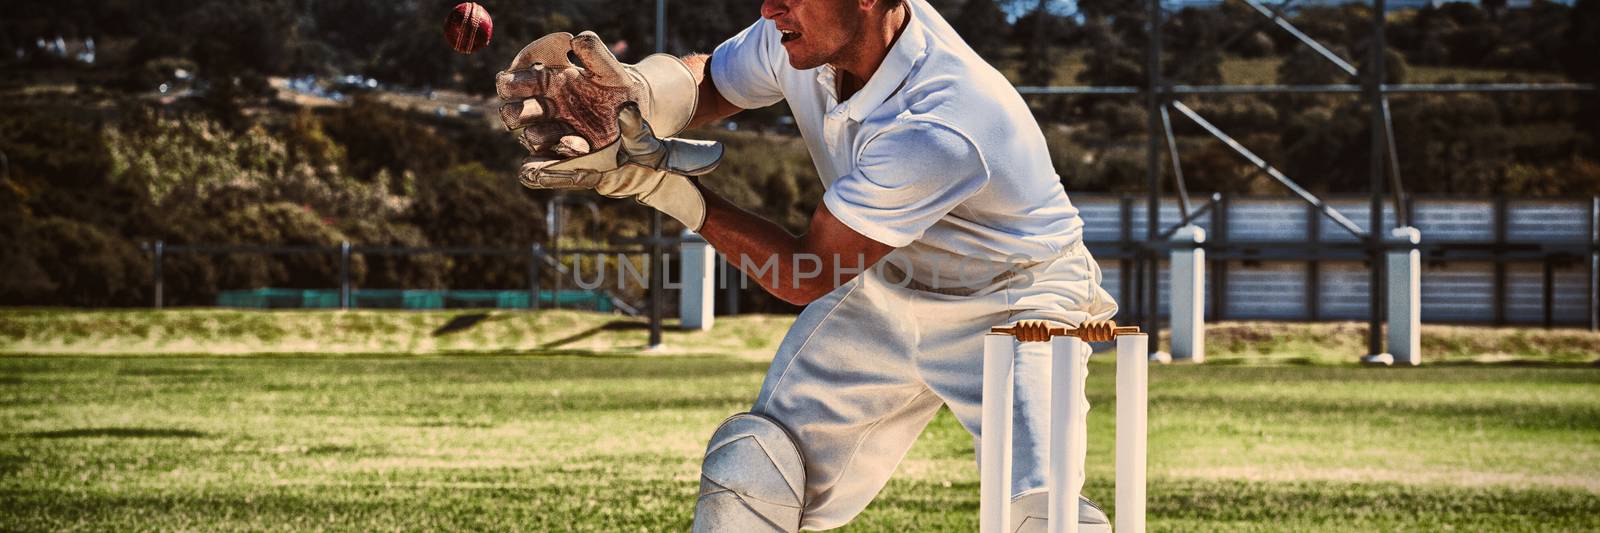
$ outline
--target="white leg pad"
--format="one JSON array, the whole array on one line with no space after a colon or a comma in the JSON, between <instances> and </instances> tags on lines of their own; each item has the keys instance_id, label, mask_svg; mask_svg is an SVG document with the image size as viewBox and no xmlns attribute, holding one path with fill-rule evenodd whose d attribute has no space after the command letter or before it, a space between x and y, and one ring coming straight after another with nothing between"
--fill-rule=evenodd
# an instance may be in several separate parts
<instances>
[{"instance_id":1,"label":"white leg pad","mask_svg":"<svg viewBox=\"0 0 1600 533\"><path fill-rule=\"evenodd\" d=\"M1037 489L1020 494L1012 503L1011 513L1017 523L1010 533L1046 533L1048 529L1048 519L1049 495L1046 489ZM1105 512L1087 498L1080 497L1078 504L1078 533L1109 533L1113 530Z\"/></svg>"},{"instance_id":2,"label":"white leg pad","mask_svg":"<svg viewBox=\"0 0 1600 533\"><path fill-rule=\"evenodd\" d=\"M724 421L711 438L702 467L701 487L692 530L697 533L726 532L773 532L786 533L798 531L804 505L805 473L803 461L797 443L777 421L752 413L740 413Z\"/></svg>"}]
</instances>

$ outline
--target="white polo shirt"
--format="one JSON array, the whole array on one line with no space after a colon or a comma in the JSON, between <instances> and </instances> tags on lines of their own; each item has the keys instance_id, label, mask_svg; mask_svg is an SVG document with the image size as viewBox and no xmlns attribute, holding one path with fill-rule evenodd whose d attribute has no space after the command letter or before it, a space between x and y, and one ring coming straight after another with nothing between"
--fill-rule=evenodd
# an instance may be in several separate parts
<instances>
[{"instance_id":1,"label":"white polo shirt","mask_svg":"<svg viewBox=\"0 0 1600 533\"><path fill-rule=\"evenodd\" d=\"M1082 223L1052 166L1043 134L1025 103L1006 78L976 54L925 0L906 0L911 12L908 23L871 79L846 101L838 102L834 69L828 65L803 71L792 68L773 22L764 18L717 47L709 67L716 87L727 100L744 109L762 108L786 99L826 189L824 202L838 219L863 235L893 247L919 264L953 256L985 258L1001 262L1017 254L1037 260L1052 258L1080 242Z\"/></svg>"}]
</instances>

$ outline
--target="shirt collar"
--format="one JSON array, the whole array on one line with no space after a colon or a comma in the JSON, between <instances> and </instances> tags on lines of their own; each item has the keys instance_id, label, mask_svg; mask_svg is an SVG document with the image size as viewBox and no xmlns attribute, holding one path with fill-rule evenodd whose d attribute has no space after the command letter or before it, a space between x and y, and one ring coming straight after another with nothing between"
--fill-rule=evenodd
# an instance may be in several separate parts
<instances>
[{"instance_id":1,"label":"shirt collar","mask_svg":"<svg viewBox=\"0 0 1600 533\"><path fill-rule=\"evenodd\" d=\"M908 9L906 25L882 62L867 83L848 100L842 103L848 111L849 119L860 123L869 113L883 104L905 81L916 61L926 52L927 44L923 29L912 10ZM818 69L817 80L825 89L837 99L836 71L830 64Z\"/></svg>"}]
</instances>

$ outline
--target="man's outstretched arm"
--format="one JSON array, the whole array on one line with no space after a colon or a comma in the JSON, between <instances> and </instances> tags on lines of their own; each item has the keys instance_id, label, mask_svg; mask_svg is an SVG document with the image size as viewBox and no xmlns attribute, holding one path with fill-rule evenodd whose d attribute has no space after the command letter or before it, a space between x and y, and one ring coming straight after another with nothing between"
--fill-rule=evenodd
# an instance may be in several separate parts
<instances>
[{"instance_id":1,"label":"man's outstretched arm","mask_svg":"<svg viewBox=\"0 0 1600 533\"><path fill-rule=\"evenodd\" d=\"M862 235L835 217L824 204L819 203L806 233L799 236L792 235L776 224L741 209L702 187L707 207L707 218L700 232L727 260L778 298L795 305L805 305L828 293L837 286L852 279L890 253L894 248Z\"/></svg>"}]
</instances>

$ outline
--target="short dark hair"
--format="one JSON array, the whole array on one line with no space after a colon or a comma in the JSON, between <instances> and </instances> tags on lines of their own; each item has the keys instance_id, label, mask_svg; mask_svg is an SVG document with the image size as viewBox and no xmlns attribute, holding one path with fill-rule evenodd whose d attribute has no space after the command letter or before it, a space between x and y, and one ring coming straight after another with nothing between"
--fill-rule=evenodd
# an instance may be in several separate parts
<instances>
[{"instance_id":1,"label":"short dark hair","mask_svg":"<svg viewBox=\"0 0 1600 533\"><path fill-rule=\"evenodd\" d=\"M884 7L888 9L892 9L900 6L904 4L906 0L883 0Z\"/></svg>"}]
</instances>

